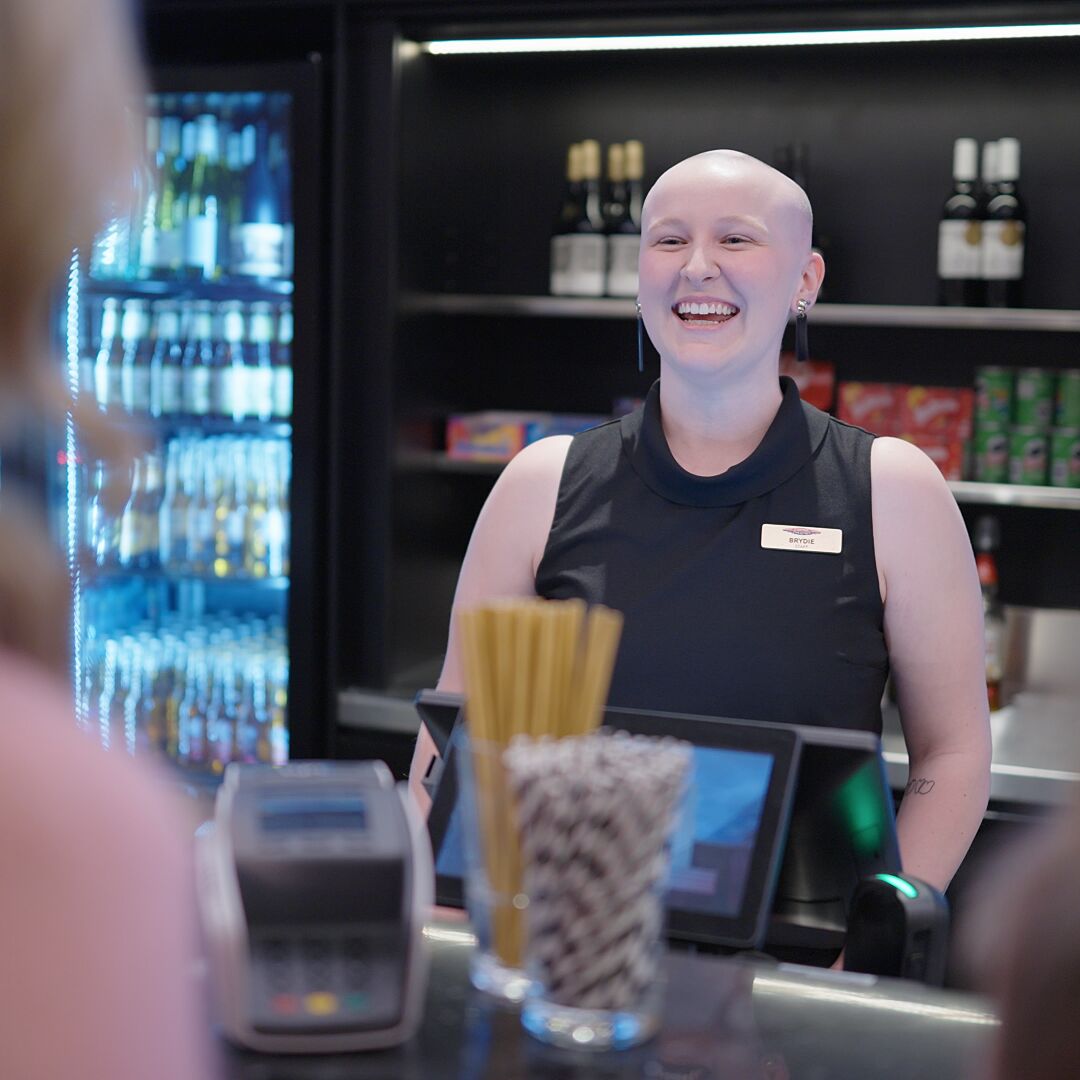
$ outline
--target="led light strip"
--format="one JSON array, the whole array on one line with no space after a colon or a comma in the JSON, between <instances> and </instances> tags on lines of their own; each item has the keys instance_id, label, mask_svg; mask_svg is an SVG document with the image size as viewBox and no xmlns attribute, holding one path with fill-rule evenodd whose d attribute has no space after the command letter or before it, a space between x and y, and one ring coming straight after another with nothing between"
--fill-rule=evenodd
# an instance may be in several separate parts
<instances>
[{"instance_id":1,"label":"led light strip","mask_svg":"<svg viewBox=\"0 0 1080 1080\"><path fill-rule=\"evenodd\" d=\"M878 29L852 29L671 35L660 35L436 40L420 43L419 50L435 55L579 52L740 47L773 47L1009 40L1014 39L1054 39L1080 36L1080 23Z\"/></svg>"},{"instance_id":2,"label":"led light strip","mask_svg":"<svg viewBox=\"0 0 1080 1080\"><path fill-rule=\"evenodd\" d=\"M73 413L69 410L65 418L65 461L66 483L67 560L72 586L72 675L77 726L84 729L88 723L88 712L83 683L83 662L82 589L78 542L78 498L77 440ZM65 334L66 338L66 370L68 387L73 399L79 400L79 253L76 248L71 255L68 279Z\"/></svg>"}]
</instances>

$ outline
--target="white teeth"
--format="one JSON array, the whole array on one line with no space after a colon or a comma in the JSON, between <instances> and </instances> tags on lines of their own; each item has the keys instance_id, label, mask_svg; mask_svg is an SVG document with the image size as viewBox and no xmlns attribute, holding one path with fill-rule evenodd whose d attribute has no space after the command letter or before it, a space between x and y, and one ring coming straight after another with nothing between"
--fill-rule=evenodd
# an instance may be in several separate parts
<instances>
[{"instance_id":1,"label":"white teeth","mask_svg":"<svg viewBox=\"0 0 1080 1080\"><path fill-rule=\"evenodd\" d=\"M737 309L724 303L716 303L680 302L677 307L677 312L680 316L705 314L730 316L736 314Z\"/></svg>"}]
</instances>

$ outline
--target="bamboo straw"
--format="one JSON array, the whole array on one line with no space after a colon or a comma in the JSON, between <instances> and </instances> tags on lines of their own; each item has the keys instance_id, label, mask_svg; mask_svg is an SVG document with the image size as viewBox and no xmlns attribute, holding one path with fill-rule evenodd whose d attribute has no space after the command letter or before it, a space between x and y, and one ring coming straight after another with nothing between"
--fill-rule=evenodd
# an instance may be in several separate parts
<instances>
[{"instance_id":1,"label":"bamboo straw","mask_svg":"<svg viewBox=\"0 0 1080 1080\"><path fill-rule=\"evenodd\" d=\"M598 725L609 689L622 625L621 614L596 605L588 613L583 601L505 600L458 613L466 691L466 712L474 746L472 761L481 842L486 873L494 894L505 899L490 906L492 949L502 963L517 968L522 962L524 939L523 913L512 902L521 890L522 870L516 820L501 756L514 735L562 737L585 733Z\"/></svg>"}]
</instances>

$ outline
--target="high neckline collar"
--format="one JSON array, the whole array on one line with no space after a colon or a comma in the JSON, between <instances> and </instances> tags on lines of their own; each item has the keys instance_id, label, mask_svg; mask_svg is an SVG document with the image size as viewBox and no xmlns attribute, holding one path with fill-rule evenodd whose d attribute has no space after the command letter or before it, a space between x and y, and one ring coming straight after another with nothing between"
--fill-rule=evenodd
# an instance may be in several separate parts
<instances>
[{"instance_id":1,"label":"high neckline collar","mask_svg":"<svg viewBox=\"0 0 1080 1080\"><path fill-rule=\"evenodd\" d=\"M689 506L714 507L738 505L773 490L789 479L805 465L821 445L828 427L828 416L801 401L795 382L786 376L780 378L782 397L781 404L763 439L750 456L717 476L700 476L683 469L673 457L663 432L660 403L660 380L653 383L642 407L621 420L623 449L642 481L654 492L669 501Z\"/></svg>"}]
</instances>

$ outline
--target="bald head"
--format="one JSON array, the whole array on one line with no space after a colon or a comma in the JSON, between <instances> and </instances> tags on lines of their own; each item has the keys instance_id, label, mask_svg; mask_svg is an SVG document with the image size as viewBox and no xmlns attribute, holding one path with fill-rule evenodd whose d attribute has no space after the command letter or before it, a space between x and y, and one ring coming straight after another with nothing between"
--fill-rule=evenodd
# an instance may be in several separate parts
<instances>
[{"instance_id":1,"label":"bald head","mask_svg":"<svg viewBox=\"0 0 1080 1080\"><path fill-rule=\"evenodd\" d=\"M647 194L642 211L643 230L647 228L654 210L661 202L666 208L683 199L693 199L704 193L720 198L729 190L734 198L739 190L750 190L763 211L774 220L794 247L810 252L812 230L812 211L808 197L801 187L784 174L749 155L735 150L717 149L692 156L676 164L663 173Z\"/></svg>"}]
</instances>

